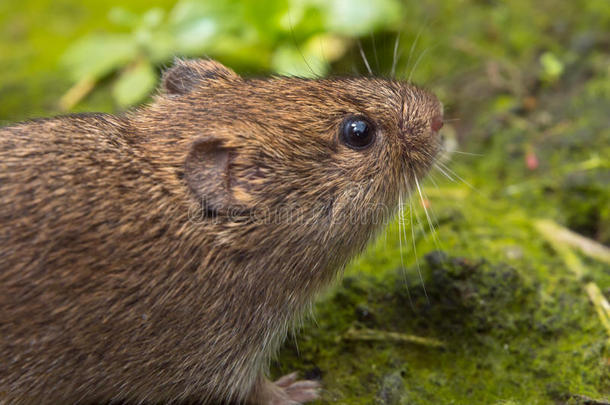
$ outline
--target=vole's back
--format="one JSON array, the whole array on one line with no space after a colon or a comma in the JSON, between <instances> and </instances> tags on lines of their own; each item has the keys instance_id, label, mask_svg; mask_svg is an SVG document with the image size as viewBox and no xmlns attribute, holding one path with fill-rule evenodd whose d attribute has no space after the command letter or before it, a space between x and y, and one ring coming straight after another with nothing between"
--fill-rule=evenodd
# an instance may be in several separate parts
<instances>
[{"instance_id":1,"label":"vole's back","mask_svg":"<svg viewBox=\"0 0 610 405\"><path fill-rule=\"evenodd\" d=\"M137 205L146 169L133 154L121 131L120 122L109 116L65 117L28 123L0 130L0 220L3 226L0 238L3 261L0 279L8 283L12 280L31 277L44 282L51 264L67 257L72 249L82 249L90 252L89 259L111 255L113 246L121 242L121 218L125 218L125 210L134 210L133 205L120 203L123 199ZM114 236L107 246L99 244L105 233Z\"/></svg>"},{"instance_id":2,"label":"vole's back","mask_svg":"<svg viewBox=\"0 0 610 405\"><path fill-rule=\"evenodd\" d=\"M180 310L168 304L165 313L150 314L152 301L163 299L157 272L168 264L187 266L183 259L171 254L177 249L171 237L175 225L166 221L172 194L156 181L151 169L130 144L128 129L119 119L110 116L98 115L37 121L0 130L0 309L0 403L35 403L41 400L74 402L80 398L111 398L121 392L116 381L127 381L131 391L146 391L147 358L168 356L168 348L162 340L175 338L150 330L151 321L163 319L169 331L173 317L166 314ZM124 352L117 342L138 341L141 343ZM176 274L175 285L188 282ZM141 381L133 380L134 375L142 375ZM11 386L11 393L1 392Z\"/></svg>"},{"instance_id":3,"label":"vole's back","mask_svg":"<svg viewBox=\"0 0 610 405\"><path fill-rule=\"evenodd\" d=\"M108 220L99 224L89 220L100 211L111 213L121 207L113 206L113 193L117 192L115 184L123 158L119 146L113 145L110 137L103 135L117 129L108 124L95 128L90 118L63 118L33 122L0 130L0 219L3 225L0 237L3 267L0 279L9 286L28 277L43 282L49 275L44 263L59 260L66 256L65 249L71 249L75 241L85 245L84 235L102 230L83 228L112 227Z\"/></svg>"}]
</instances>

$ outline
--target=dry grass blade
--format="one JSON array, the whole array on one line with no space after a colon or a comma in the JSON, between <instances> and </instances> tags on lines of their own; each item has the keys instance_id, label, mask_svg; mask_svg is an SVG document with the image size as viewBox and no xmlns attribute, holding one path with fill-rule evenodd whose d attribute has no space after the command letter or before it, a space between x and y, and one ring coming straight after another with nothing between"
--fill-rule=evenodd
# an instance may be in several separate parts
<instances>
[{"instance_id":1,"label":"dry grass blade","mask_svg":"<svg viewBox=\"0 0 610 405\"><path fill-rule=\"evenodd\" d=\"M411 343L424 346L435 347L445 347L445 343L436 339L394 332L383 331L374 329L360 329L350 328L342 337L343 339L357 341L368 341L391 342Z\"/></svg>"},{"instance_id":2,"label":"dry grass blade","mask_svg":"<svg viewBox=\"0 0 610 405\"><path fill-rule=\"evenodd\" d=\"M59 106L62 111L68 111L78 104L81 101L93 90L96 84L96 80L90 77L85 77L73 86L63 95L59 101Z\"/></svg>"},{"instance_id":3,"label":"dry grass blade","mask_svg":"<svg viewBox=\"0 0 610 405\"><path fill-rule=\"evenodd\" d=\"M585 285L585 289L588 294L590 299L595 307L599 317L609 336L610 336L610 303L608 302L599 288L596 283L590 282Z\"/></svg>"},{"instance_id":4,"label":"dry grass blade","mask_svg":"<svg viewBox=\"0 0 610 405\"><path fill-rule=\"evenodd\" d=\"M593 240L576 233L550 220L540 220L536 222L536 226L540 232L549 235L553 235L552 237L571 246L580 250L584 254L590 257L606 263L610 264L610 249L603 245Z\"/></svg>"}]
</instances>

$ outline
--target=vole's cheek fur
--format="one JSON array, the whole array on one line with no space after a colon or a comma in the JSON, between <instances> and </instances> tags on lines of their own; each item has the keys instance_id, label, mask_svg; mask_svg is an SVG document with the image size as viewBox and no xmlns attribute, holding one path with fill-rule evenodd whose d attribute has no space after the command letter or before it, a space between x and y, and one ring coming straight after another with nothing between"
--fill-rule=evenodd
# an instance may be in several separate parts
<instances>
[{"instance_id":1,"label":"vole's cheek fur","mask_svg":"<svg viewBox=\"0 0 610 405\"><path fill-rule=\"evenodd\" d=\"M288 331L310 306L315 294L329 284L353 255L359 252L395 211L400 194L405 194L415 175L422 176L432 164L439 143L433 129L442 124L442 110L434 95L402 82L371 78L341 78L318 80L287 78L244 79L215 61L202 61L180 61L163 76L162 87L152 104L119 117L99 114L61 117L21 124L0 130L0 399L0 403L27 404L127 400L135 403L186 400L202 402L233 400L254 404L287 403L294 397L315 399L315 384L293 385L292 376L274 384L264 378L267 365ZM375 141L358 151L344 144L339 134L343 120L350 115L363 116L376 127Z\"/></svg>"}]
</instances>

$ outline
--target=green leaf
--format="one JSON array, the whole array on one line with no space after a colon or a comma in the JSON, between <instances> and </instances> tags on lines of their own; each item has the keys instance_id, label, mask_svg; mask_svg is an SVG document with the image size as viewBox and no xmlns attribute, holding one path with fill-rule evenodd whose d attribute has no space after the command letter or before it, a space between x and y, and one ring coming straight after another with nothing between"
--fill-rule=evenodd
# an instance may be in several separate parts
<instances>
[{"instance_id":1,"label":"green leaf","mask_svg":"<svg viewBox=\"0 0 610 405\"><path fill-rule=\"evenodd\" d=\"M72 78L75 82L79 81L85 78L90 78L96 80L129 63L138 55L138 50L135 42L133 36L126 34L99 34L88 36L77 42L66 51L62 57L61 62L69 71Z\"/></svg>"},{"instance_id":2,"label":"green leaf","mask_svg":"<svg viewBox=\"0 0 610 405\"><path fill-rule=\"evenodd\" d=\"M153 66L147 61L140 61L135 65L125 70L114 84L112 91L114 99L123 108L131 106L144 99L154 88L156 84L157 76Z\"/></svg>"}]
</instances>

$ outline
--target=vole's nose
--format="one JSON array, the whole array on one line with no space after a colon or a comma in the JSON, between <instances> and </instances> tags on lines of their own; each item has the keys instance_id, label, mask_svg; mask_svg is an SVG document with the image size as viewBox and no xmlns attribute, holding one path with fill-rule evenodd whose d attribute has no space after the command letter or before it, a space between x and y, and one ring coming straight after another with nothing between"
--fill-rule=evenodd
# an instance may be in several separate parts
<instances>
[{"instance_id":1,"label":"vole's nose","mask_svg":"<svg viewBox=\"0 0 610 405\"><path fill-rule=\"evenodd\" d=\"M438 115L433 117L430 121L430 126L433 132L437 132L442 128L444 124L442 115Z\"/></svg>"}]
</instances>

